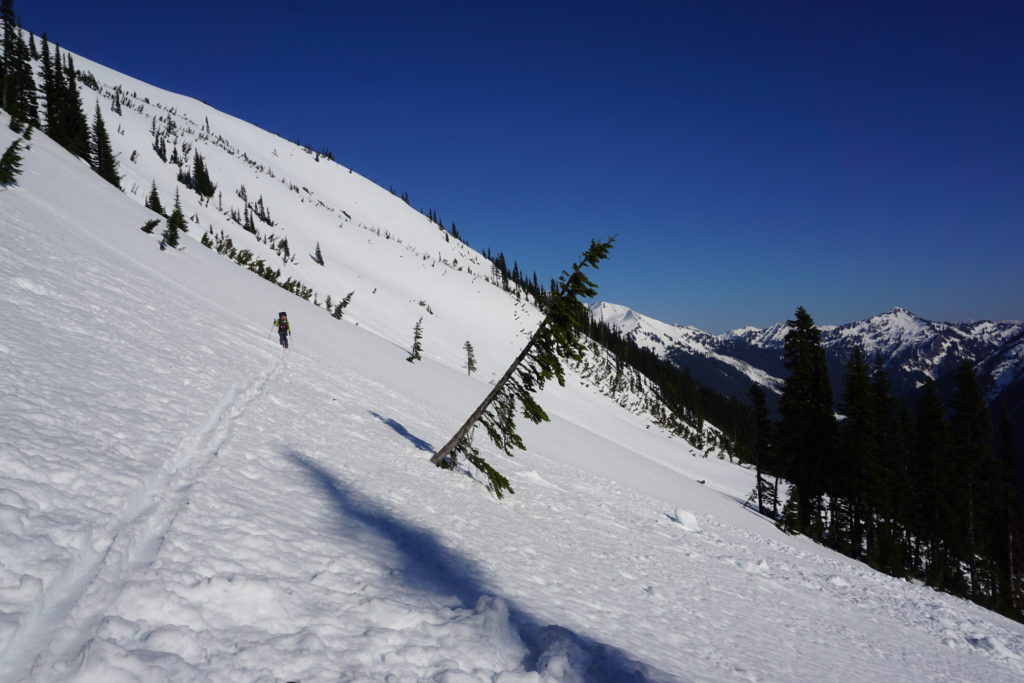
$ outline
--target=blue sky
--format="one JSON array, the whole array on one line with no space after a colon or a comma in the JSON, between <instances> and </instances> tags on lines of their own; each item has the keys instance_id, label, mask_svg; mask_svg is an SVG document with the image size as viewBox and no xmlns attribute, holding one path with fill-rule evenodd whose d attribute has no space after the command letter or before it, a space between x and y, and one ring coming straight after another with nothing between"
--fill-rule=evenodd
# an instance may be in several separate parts
<instances>
[{"instance_id":1,"label":"blue sky","mask_svg":"<svg viewBox=\"0 0 1024 683\"><path fill-rule=\"evenodd\" d=\"M1024 319L1024 2L868 2L810 1L418 3L330 2L60 2L15 0L24 25L68 49L159 86L193 96L287 138L334 151L335 159L454 222L473 246L501 252L545 281L571 262L592 239L618 234L617 247L597 275L601 299L621 303L657 318L714 331L786 320L802 304L821 324L849 322L901 305L930 320Z\"/></svg>"}]
</instances>

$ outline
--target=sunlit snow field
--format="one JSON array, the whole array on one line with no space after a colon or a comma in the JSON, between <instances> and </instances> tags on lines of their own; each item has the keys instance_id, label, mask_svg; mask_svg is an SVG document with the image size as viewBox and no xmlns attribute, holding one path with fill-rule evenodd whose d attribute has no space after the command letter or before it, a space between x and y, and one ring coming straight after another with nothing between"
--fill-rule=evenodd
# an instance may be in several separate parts
<instances>
[{"instance_id":1,"label":"sunlit snow field","mask_svg":"<svg viewBox=\"0 0 1024 683\"><path fill-rule=\"evenodd\" d=\"M274 179L210 144L201 148L227 204L239 184L266 200L300 260L289 271L323 294L356 293L343 321L246 271L197 242L206 226L232 230L221 213L182 192L185 213L198 219L178 250L159 251L157 237L138 230L153 215L139 203L154 178L166 206L173 202L174 171L150 150L151 105L119 117L103 109L119 152L129 196L118 192L38 132L32 138L18 186L0 190L0 368L0 681L143 681L424 680L450 681L1017 680L1024 676L1024 627L962 600L880 574L798 537L788 537L743 504L754 482L751 471L703 454L603 396L571 373L565 389L553 384L540 396L553 421L522 429L529 450L509 461L478 437L485 454L508 475L516 494L499 503L475 477L434 468L427 460L477 404L540 318L536 310L483 280L490 267L390 194L343 168L187 98L165 93L81 59L78 67L202 123L275 172ZM271 337L271 321L285 309L295 328L292 348L284 352ZM425 360L407 364L413 325L423 317ZM469 377L462 367L466 339L475 346L481 371ZM309 261L315 240L323 246L326 268ZM0 128L3 149L15 138L4 115ZM92 112L96 93L83 89L86 110ZM476 263L474 275L449 265Z\"/></svg>"}]
</instances>

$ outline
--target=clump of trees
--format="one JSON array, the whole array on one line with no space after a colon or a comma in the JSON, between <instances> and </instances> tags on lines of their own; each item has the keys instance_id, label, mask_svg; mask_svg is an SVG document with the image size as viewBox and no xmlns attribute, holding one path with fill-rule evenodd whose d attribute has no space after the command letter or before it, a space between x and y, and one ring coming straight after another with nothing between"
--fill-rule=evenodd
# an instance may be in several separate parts
<instances>
[{"instance_id":1,"label":"clump of trees","mask_svg":"<svg viewBox=\"0 0 1024 683\"><path fill-rule=\"evenodd\" d=\"M834 407L819 333L808 313L799 307L785 341L785 362L789 373L780 402L781 422L772 425L756 398L758 481L755 493L762 511L775 513L775 502L760 474L769 472L788 480L788 498L779 516L779 525L789 532L804 534L893 576L916 578L933 587L961 596L1020 620L1024 596L1021 509L1016 495L1012 437L1008 416L986 405L979 379L967 361L957 371L951 398L945 403L936 384L930 380L919 390L914 407L901 404L894 396L880 356L869 360L861 349L854 350L847 364L841 401Z\"/></svg>"}]
</instances>

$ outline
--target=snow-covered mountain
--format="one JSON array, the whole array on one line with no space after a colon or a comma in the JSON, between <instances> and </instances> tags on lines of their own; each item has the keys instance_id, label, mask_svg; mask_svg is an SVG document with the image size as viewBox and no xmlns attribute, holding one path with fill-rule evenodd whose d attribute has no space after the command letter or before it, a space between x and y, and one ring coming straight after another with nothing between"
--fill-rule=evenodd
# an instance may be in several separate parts
<instances>
[{"instance_id":1,"label":"snow-covered mountain","mask_svg":"<svg viewBox=\"0 0 1024 683\"><path fill-rule=\"evenodd\" d=\"M959 323L931 322L901 308L894 309L863 321L836 326L820 326L832 377L839 381L854 347L861 346L869 357L880 354L898 393L906 393L915 389L927 378L938 380L952 372L966 359L977 367L989 389L989 398L993 399L1024 376L1024 357L1021 352L1024 324L1018 321ZM671 325L657 321L620 306L603 303L593 306L594 316L604 320L640 345L645 346L683 367L697 368L698 377L721 392L738 396L752 381L778 392L786 373L783 364L784 339L789 329L784 322L763 328L748 327L716 336L692 327Z\"/></svg>"},{"instance_id":2,"label":"snow-covered mountain","mask_svg":"<svg viewBox=\"0 0 1024 683\"><path fill-rule=\"evenodd\" d=\"M721 338L693 327L668 324L638 313L624 306L600 301L590 307L593 318L605 323L642 348L646 348L690 371L698 381L722 393L738 396L744 395L751 382L756 382L777 392L781 390L782 380L777 376L760 368L756 364L729 354Z\"/></svg>"},{"instance_id":3,"label":"snow-covered mountain","mask_svg":"<svg viewBox=\"0 0 1024 683\"><path fill-rule=\"evenodd\" d=\"M639 376L610 377L608 359L597 354L538 397L553 421L521 427L528 449L510 461L479 437L482 452L507 473L517 494L499 503L470 472L439 470L427 461L486 393L541 317L526 298L490 282L491 264L393 195L347 169L190 98L160 90L76 56L77 68L94 76L99 90L81 88L87 112L99 101L124 175L122 194L38 131L28 141L18 185L0 189L0 308L6 327L0 351L0 681L214 681L427 680L446 681L1019 680L1024 674L1024 627L960 599L890 577L780 530L742 504L754 483L750 471L699 451L664 429ZM159 216L141 205L154 182L166 207L178 191L191 227L180 250L159 250L159 238L139 228ZM177 183L179 168L153 150L160 143L186 161L199 151L220 191L208 201ZM288 352L269 339L271 319L286 309L296 331ZM414 324L423 318L423 362L406 363ZM355 292L340 321L323 306ZM467 375L463 343L470 340L480 371ZM0 149L16 137L0 113ZM241 225L260 206L255 235ZM325 265L309 258L319 242ZM199 244L205 233L219 250Z\"/></svg>"}]
</instances>

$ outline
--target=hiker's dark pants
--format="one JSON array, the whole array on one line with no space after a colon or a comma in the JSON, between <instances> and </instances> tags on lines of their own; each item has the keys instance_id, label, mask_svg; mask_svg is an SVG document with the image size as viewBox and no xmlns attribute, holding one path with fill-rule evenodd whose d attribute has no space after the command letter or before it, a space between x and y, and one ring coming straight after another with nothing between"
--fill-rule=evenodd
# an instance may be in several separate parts
<instances>
[{"instance_id":1,"label":"hiker's dark pants","mask_svg":"<svg viewBox=\"0 0 1024 683\"><path fill-rule=\"evenodd\" d=\"M288 335L287 331L279 331L280 343L284 348L288 348Z\"/></svg>"}]
</instances>

